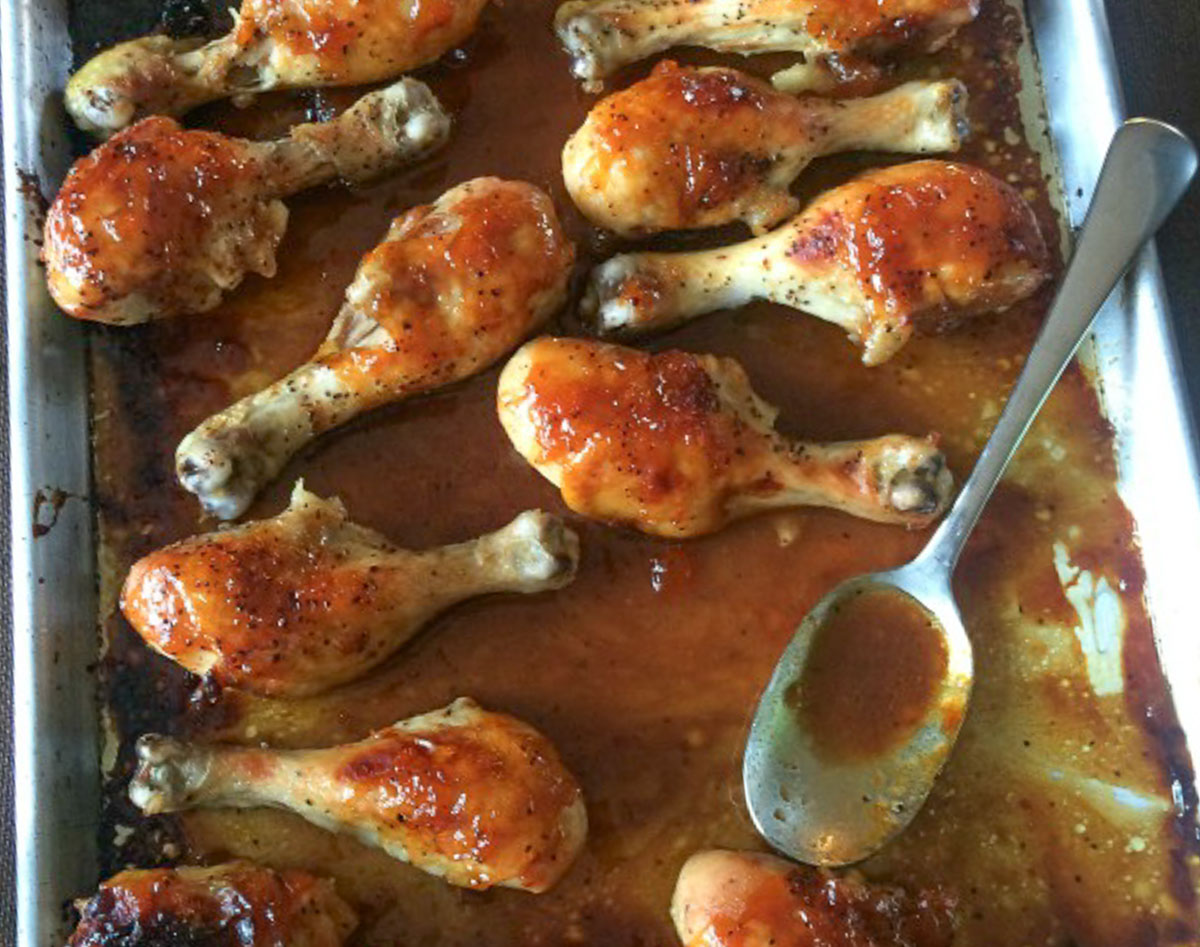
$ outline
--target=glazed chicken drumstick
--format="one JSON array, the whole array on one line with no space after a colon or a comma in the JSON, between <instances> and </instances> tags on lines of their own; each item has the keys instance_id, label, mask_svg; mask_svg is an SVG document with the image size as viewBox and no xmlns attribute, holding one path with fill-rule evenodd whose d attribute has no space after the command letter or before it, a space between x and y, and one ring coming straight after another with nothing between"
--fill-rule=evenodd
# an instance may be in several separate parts
<instances>
[{"instance_id":1,"label":"glazed chicken drumstick","mask_svg":"<svg viewBox=\"0 0 1200 947\"><path fill-rule=\"evenodd\" d=\"M365 84L391 79L434 60L469 36L488 0L428 0L403 4L391 0L244 0L229 34L206 44L154 35L121 43L95 56L71 77L64 94L67 110L80 128L103 138L150 114L178 116L203 103L228 97L239 98L275 89Z\"/></svg>"},{"instance_id":2,"label":"glazed chicken drumstick","mask_svg":"<svg viewBox=\"0 0 1200 947\"><path fill-rule=\"evenodd\" d=\"M563 234L549 197L530 184L481 177L446 192L435 204L412 209L394 221L384 241L363 259L327 338L312 359L282 379L206 420L180 443L175 458L180 481L210 513L227 520L241 516L259 489L277 474L289 457L310 439L371 408L446 386L484 369L517 345L562 304L575 251Z\"/></svg>"},{"instance_id":3,"label":"glazed chicken drumstick","mask_svg":"<svg viewBox=\"0 0 1200 947\"><path fill-rule=\"evenodd\" d=\"M333 121L295 126L284 140L256 143L207 131L184 130L171 118L152 116L109 140L74 165L47 215L43 253L50 292L60 307L74 317L122 325L211 309L250 272L273 277L277 252L289 215L280 198L334 179L359 183L424 157L447 140L451 121L427 86L415 80L406 79L367 95Z\"/></svg>"},{"instance_id":4,"label":"glazed chicken drumstick","mask_svg":"<svg viewBox=\"0 0 1200 947\"><path fill-rule=\"evenodd\" d=\"M669 230L713 227L741 219L759 234L795 213L800 206L788 187L814 158L835 152L864 149L922 153L957 150L968 130L965 114L966 90L959 81L911 82L881 95L859 99L796 98L776 91L764 82L733 69L682 67L670 61L659 63L648 78L599 102L563 150L563 173L567 188L578 207L592 222L626 236Z\"/></svg>"},{"instance_id":5,"label":"glazed chicken drumstick","mask_svg":"<svg viewBox=\"0 0 1200 947\"><path fill-rule=\"evenodd\" d=\"M331 881L297 870L274 871L243 860L210 867L186 867L123 871L104 882L94 897L77 903L81 919L66 947L126 947L162 945L237 945L241 947L342 947L358 923L355 913L337 894Z\"/></svg>"},{"instance_id":6,"label":"glazed chicken drumstick","mask_svg":"<svg viewBox=\"0 0 1200 947\"><path fill-rule=\"evenodd\" d=\"M274 518L184 540L150 554L132 566L119 603L128 621L150 646L192 672L220 683L271 696L294 697L316 694L365 674L395 652L436 614L465 599L497 592L535 593L564 586L573 580L578 559L578 539L559 519L538 511L525 511L504 528L471 541L420 552L397 549L378 533L350 522L340 501L320 499L297 484L289 508Z\"/></svg>"},{"instance_id":7,"label":"glazed chicken drumstick","mask_svg":"<svg viewBox=\"0 0 1200 947\"><path fill-rule=\"evenodd\" d=\"M566 505L578 513L601 520L627 524L649 534L674 538L696 536L718 530L729 521L768 509L809 505L833 507L867 519L916 527L927 525L945 508L953 485L943 457L930 440L899 435L855 442L816 444L785 441L772 427L777 411L755 395L741 366L731 359L673 351L655 354L592 341L543 337L527 344L514 355L501 374L497 398L500 420L517 451L560 490Z\"/></svg>"},{"instance_id":8,"label":"glazed chicken drumstick","mask_svg":"<svg viewBox=\"0 0 1200 947\"><path fill-rule=\"evenodd\" d=\"M503 886L534 892L546 891L564 874L583 845L588 825L581 790L547 739L529 726L507 715L485 711L468 698L460 698L445 708L400 722L356 743L315 750L277 750L183 743L153 734L138 740L139 766L130 785L130 799L148 815L202 806L235 808L267 806L286 809L329 831L343 832L454 885L478 889Z\"/></svg>"},{"instance_id":9,"label":"glazed chicken drumstick","mask_svg":"<svg viewBox=\"0 0 1200 947\"><path fill-rule=\"evenodd\" d=\"M897 46L931 51L943 45L959 27L971 21L978 14L979 0L873 0L867 4L841 0L569 0L558 8L554 28L571 59L572 72L589 91L599 91L602 80L625 65L677 46L699 46L723 52L739 53L796 52L812 59L828 56L880 55Z\"/></svg>"},{"instance_id":10,"label":"glazed chicken drumstick","mask_svg":"<svg viewBox=\"0 0 1200 947\"><path fill-rule=\"evenodd\" d=\"M869 883L852 875L838 876L761 853L714 850L694 854L681 869L671 904L671 915L683 947L950 947L955 936L954 901L937 888L910 893L903 888Z\"/></svg>"},{"instance_id":11,"label":"glazed chicken drumstick","mask_svg":"<svg viewBox=\"0 0 1200 947\"><path fill-rule=\"evenodd\" d=\"M1049 273L1049 258L1032 209L1014 188L978 168L928 159L872 171L820 196L787 224L763 236L719 249L678 253L632 253L614 257L592 271L581 309L595 320L601 332L631 334L664 329L706 313L764 299L794 308L841 326L862 349L862 362L871 366L888 360L908 341L919 318L935 321L999 311L1031 295Z\"/></svg>"}]
</instances>

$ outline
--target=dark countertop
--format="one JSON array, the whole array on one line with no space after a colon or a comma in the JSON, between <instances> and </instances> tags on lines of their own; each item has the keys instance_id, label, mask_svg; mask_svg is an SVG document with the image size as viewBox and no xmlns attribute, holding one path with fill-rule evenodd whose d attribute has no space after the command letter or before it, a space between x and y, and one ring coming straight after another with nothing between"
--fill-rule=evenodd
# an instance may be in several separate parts
<instances>
[{"instance_id":1,"label":"dark countertop","mask_svg":"<svg viewBox=\"0 0 1200 947\"><path fill-rule=\"evenodd\" d=\"M1200 4L1175 0L1106 0L1129 114L1155 117L1175 123L1200 142ZM1173 313L1178 345L1183 358L1194 418L1200 418L1200 185L1196 185L1160 234L1157 241ZM0 943L15 943L15 921L13 913L11 826L7 819L0 826ZM9 696L11 692L9 635L0 638L0 689L4 694L2 719L9 719ZM7 593L7 504L0 505L0 532L5 540L0 548L0 590ZM8 767L0 781L0 812L11 813L12 767ZM0 728L0 759L11 753L11 730L5 725ZM0 491L7 496L7 470L0 467ZM6 435L6 418L0 415L0 435ZM0 369L4 369L4 350L0 348ZM2 299L3 271L0 267L0 295Z\"/></svg>"},{"instance_id":2,"label":"dark countertop","mask_svg":"<svg viewBox=\"0 0 1200 947\"><path fill-rule=\"evenodd\" d=\"M1175 0L1106 0L1113 38L1125 93L1128 114L1155 117L1174 123L1200 143L1200 4ZM1200 185L1195 185L1157 237L1178 343L1183 359L1194 419L1200 419Z\"/></svg>"}]
</instances>

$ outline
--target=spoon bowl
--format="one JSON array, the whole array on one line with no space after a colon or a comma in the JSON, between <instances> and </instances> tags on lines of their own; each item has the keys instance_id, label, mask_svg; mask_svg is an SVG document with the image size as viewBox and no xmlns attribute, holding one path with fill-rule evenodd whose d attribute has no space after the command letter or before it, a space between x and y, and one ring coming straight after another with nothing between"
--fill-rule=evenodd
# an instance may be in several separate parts
<instances>
[{"instance_id":1,"label":"spoon bowl","mask_svg":"<svg viewBox=\"0 0 1200 947\"><path fill-rule=\"evenodd\" d=\"M974 678L972 648L950 587L953 571L969 535L1023 437L1112 289L1185 191L1197 167L1197 150L1182 132L1156 120L1136 119L1124 123L1112 141L1073 257L1039 335L988 442L953 505L924 550L907 566L849 579L830 591L803 620L772 674L752 724L743 762L744 790L751 817L765 840L784 853L809 864L832 866L854 863L871 855L902 831L918 813L951 752L964 720ZM912 702L897 704L894 697L924 665L903 653L922 637L936 642L943 656ZM848 621L846 615L869 594L893 599L893 614L877 608ZM845 710L840 720L822 709L824 703ZM848 730L854 753L837 748ZM866 741L853 736L857 726L868 731ZM855 701L843 701L845 691L855 692ZM911 621L917 610L925 621Z\"/></svg>"},{"instance_id":2,"label":"spoon bowl","mask_svg":"<svg viewBox=\"0 0 1200 947\"><path fill-rule=\"evenodd\" d=\"M944 572L919 559L900 568L851 578L828 592L806 616L773 673L752 726L744 760L744 780L747 803L757 830L772 846L808 863L835 867L855 862L902 831L920 808L951 751L963 721L974 678L972 649ZM945 655L944 672L925 695L919 718L910 723L902 741L889 752L886 767L870 756L850 758L822 746L822 737L807 726L801 698L797 700L796 683L803 680L819 634L834 610L864 593L886 594L927 616ZM890 661L893 655L881 654L876 660Z\"/></svg>"}]
</instances>

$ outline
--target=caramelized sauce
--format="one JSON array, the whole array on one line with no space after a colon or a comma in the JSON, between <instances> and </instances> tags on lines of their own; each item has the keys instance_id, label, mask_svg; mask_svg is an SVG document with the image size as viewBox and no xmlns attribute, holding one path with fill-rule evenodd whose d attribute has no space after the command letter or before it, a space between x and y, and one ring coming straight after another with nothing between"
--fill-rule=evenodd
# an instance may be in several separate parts
<instances>
[{"instance_id":1,"label":"caramelized sauce","mask_svg":"<svg viewBox=\"0 0 1200 947\"><path fill-rule=\"evenodd\" d=\"M954 943L953 901L940 891L908 892L902 889L871 888L853 877L841 878L812 868L798 867L786 873L765 876L744 898L729 905L729 910L717 914L706 928L711 938L697 938L685 947L707 947L715 942L720 947L762 947L764 930L772 947L949 947Z\"/></svg>"},{"instance_id":2,"label":"caramelized sauce","mask_svg":"<svg viewBox=\"0 0 1200 947\"><path fill-rule=\"evenodd\" d=\"M901 593L878 589L858 592L834 607L815 632L801 678L789 688L787 699L801 716L819 751L833 761L857 761L879 756L906 741L926 717L947 669L946 645L932 617L921 606Z\"/></svg>"},{"instance_id":3,"label":"caramelized sauce","mask_svg":"<svg viewBox=\"0 0 1200 947\"><path fill-rule=\"evenodd\" d=\"M836 50L849 50L862 45L877 49L895 45L905 45L925 33L930 33L930 40L946 29L945 19L960 22L970 18L970 11L978 7L978 0L959 0L955 3L931 2L927 0L815 0L805 26L807 32L822 39L829 48Z\"/></svg>"},{"instance_id":4,"label":"caramelized sauce","mask_svg":"<svg viewBox=\"0 0 1200 947\"><path fill-rule=\"evenodd\" d=\"M1029 269L1034 286L1047 265L1045 242L1015 188L966 165L923 162L873 175L878 185L869 191L849 188L830 210L812 214L788 252L794 260L821 262L833 256L858 276L865 294L872 299L878 312L902 317L932 305L950 308L964 303L969 311L1000 303L1005 292L987 287L1003 284L1005 272Z\"/></svg>"},{"instance_id":5,"label":"caramelized sauce","mask_svg":"<svg viewBox=\"0 0 1200 947\"><path fill-rule=\"evenodd\" d=\"M375 245L395 216L480 173L516 177L549 188L583 267L623 246L586 226L561 189L560 149L596 100L580 92L550 30L554 0L512 0L488 10L464 54L423 73L455 116L455 139L430 162L363 192L325 188L289 200L291 220L274 280L251 278L217 310L203 317L93 334L97 497L103 541L102 604L108 648L99 673L121 744L112 767L102 848L105 870L175 856L197 861L235 854L330 875L364 918L354 944L677 946L666 910L683 859L701 847L762 848L743 807L739 760L756 699L798 621L837 580L907 561L927 537L821 510L764 515L699 540L673 544L577 519L584 559L575 584L553 595L472 603L443 616L378 672L324 697L278 702L207 690L153 654L112 610L118 584L137 555L211 526L173 480L172 453L180 437L212 412L294 368L321 343L361 255ZM1056 390L977 529L957 572L956 592L978 659L974 697L955 751L913 826L861 869L870 879L953 892L961 947L1032 944L1098 947L1196 942L1192 774L1154 652L1132 524L1116 493L1111 433L1083 373L1071 368ZM525 719L549 736L583 786L591 823L586 850L552 892L460 892L368 848L275 811L197 812L175 821L139 819L124 798L134 736L149 729L278 746L321 746L352 740L462 694ZM762 398L781 407L780 430L815 441L934 430L960 478L978 453L1036 332L1050 287L1028 303L939 335L917 336L887 365L865 369L839 329L767 304L709 316L650 344L738 358ZM298 475L317 493L341 495L352 517L409 549L467 539L532 506L569 515L555 489L514 453L495 419L495 370L422 400L384 408L321 440L293 461L250 512L251 518L277 514ZM1034 203L1043 234L1058 232L1037 157L1020 138L1017 16L1000 0L984 0L981 16L933 58L913 60L896 78L953 74L968 83L975 137L958 159L998 173ZM1097 695L1091 688L1074 614L1053 571L1054 544L1112 587L1125 615L1120 694ZM352 102L350 90L264 99L254 110L208 109L192 121L266 138L320 106ZM859 155L817 161L796 184L800 200L901 156ZM85 2L74 26L83 51L133 35L135 25ZM654 239L647 246L685 249L745 238L744 228ZM725 58L675 51L682 62L725 62L764 76L795 57ZM613 90L647 74L649 61L613 78ZM578 332L571 304L554 332ZM117 825L133 827L129 842L115 843Z\"/></svg>"}]
</instances>

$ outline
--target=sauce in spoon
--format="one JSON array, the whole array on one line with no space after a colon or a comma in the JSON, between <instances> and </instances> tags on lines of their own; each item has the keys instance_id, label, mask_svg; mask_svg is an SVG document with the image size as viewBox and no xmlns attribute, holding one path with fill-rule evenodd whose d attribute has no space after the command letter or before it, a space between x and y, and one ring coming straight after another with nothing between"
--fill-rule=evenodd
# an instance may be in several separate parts
<instances>
[{"instance_id":1,"label":"sauce in spoon","mask_svg":"<svg viewBox=\"0 0 1200 947\"><path fill-rule=\"evenodd\" d=\"M836 761L855 761L872 758L910 738L927 715L947 671L948 656L943 634L931 613L905 594L885 588L863 588L835 605L815 633L802 675L789 688L784 698L803 719L802 724L811 733L817 755Z\"/></svg>"}]
</instances>

